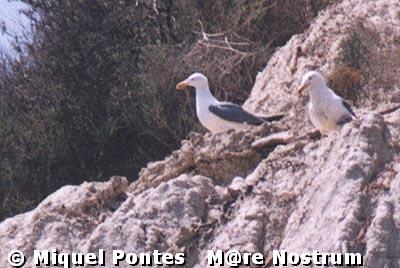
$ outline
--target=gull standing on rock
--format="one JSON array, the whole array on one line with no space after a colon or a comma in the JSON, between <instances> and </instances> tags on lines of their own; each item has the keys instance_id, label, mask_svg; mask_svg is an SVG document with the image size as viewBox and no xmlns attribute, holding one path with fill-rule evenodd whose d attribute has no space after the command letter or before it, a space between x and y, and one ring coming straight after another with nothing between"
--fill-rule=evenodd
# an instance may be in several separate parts
<instances>
[{"instance_id":1,"label":"gull standing on rock","mask_svg":"<svg viewBox=\"0 0 400 268\"><path fill-rule=\"evenodd\" d=\"M308 111L311 122L322 134L327 135L332 131L337 130L344 124L351 121L356 116L348 103L343 99L334 93L326 84L325 80L322 75L315 71L310 71L303 76L301 84L297 91L300 95L305 89L309 89L310 102L308 105Z\"/></svg>"},{"instance_id":2,"label":"gull standing on rock","mask_svg":"<svg viewBox=\"0 0 400 268\"><path fill-rule=\"evenodd\" d=\"M181 90L190 86L195 88L196 92L196 111L198 119L203 126L213 133L222 132L231 129L242 129L249 126L257 126L267 122L279 120L284 116L282 115L277 115L268 117L256 116L246 111L239 105L227 102L220 102L212 95L210 91L207 77L200 73L194 73L183 81L177 84L176 89Z\"/></svg>"}]
</instances>

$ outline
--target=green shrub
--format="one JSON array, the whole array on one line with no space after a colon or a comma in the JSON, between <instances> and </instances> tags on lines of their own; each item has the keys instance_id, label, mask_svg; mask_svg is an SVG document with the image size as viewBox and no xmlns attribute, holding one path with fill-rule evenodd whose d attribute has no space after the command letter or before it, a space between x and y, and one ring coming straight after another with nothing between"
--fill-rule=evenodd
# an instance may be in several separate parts
<instances>
[{"instance_id":1,"label":"green shrub","mask_svg":"<svg viewBox=\"0 0 400 268\"><path fill-rule=\"evenodd\" d=\"M329 84L337 93L346 99L350 100L356 104L360 102L364 97L368 98L367 93L362 90L366 82L373 73L374 71L371 65L371 60L372 56L371 50L373 37L373 33L369 32L361 26L359 26L349 33L349 34L340 44L339 56L336 60L336 66L332 73L328 78Z\"/></svg>"},{"instance_id":2,"label":"green shrub","mask_svg":"<svg viewBox=\"0 0 400 268\"><path fill-rule=\"evenodd\" d=\"M364 43L362 35L360 31L356 30L351 33L345 40L343 40L340 46L341 50L340 49L339 62L342 64L349 67L360 70L364 70L369 67L369 52L367 47Z\"/></svg>"},{"instance_id":3,"label":"green shrub","mask_svg":"<svg viewBox=\"0 0 400 268\"><path fill-rule=\"evenodd\" d=\"M362 89L365 83L365 79L362 73L359 69L354 68L344 65L338 65L332 73L328 77L328 86L334 89L337 94L344 98L352 101L355 103L357 103L364 97Z\"/></svg>"}]
</instances>

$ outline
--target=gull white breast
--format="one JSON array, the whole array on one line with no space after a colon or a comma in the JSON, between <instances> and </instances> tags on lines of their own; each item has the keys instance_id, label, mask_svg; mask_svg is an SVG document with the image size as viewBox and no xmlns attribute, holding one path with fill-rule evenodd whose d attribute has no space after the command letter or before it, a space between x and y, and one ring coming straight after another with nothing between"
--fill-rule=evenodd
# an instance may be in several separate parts
<instances>
[{"instance_id":1,"label":"gull white breast","mask_svg":"<svg viewBox=\"0 0 400 268\"><path fill-rule=\"evenodd\" d=\"M297 92L301 94L305 90L309 90L310 101L308 105L308 112L310 120L315 127L323 134L326 135L333 131L338 130L344 124L351 121L356 116L351 107L346 101L334 93L326 84L325 80L322 75L315 71L310 71L303 76L301 84Z\"/></svg>"}]
</instances>

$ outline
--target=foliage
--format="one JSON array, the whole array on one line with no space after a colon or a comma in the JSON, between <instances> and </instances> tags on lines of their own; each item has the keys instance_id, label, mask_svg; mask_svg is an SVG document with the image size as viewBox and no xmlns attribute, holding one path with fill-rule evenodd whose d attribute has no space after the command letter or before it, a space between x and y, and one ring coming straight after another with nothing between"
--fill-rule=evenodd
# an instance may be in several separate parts
<instances>
[{"instance_id":1,"label":"foliage","mask_svg":"<svg viewBox=\"0 0 400 268\"><path fill-rule=\"evenodd\" d=\"M361 26L360 26L349 33L349 34L340 44L340 52L337 60L337 64L335 69L328 79L330 86L335 89L337 93L343 97L357 103L361 100L361 97L366 97L366 93L362 91L365 81L375 72L371 66L371 58L372 56L370 52L373 44L370 44L373 38L372 33L367 31Z\"/></svg>"},{"instance_id":2,"label":"foliage","mask_svg":"<svg viewBox=\"0 0 400 268\"><path fill-rule=\"evenodd\" d=\"M360 30L356 30L351 33L346 39L342 41L341 45L340 56L339 56L341 64L343 64L349 67L354 68L360 70L365 69L369 64L369 54L367 46L364 43L362 34Z\"/></svg>"},{"instance_id":3,"label":"foliage","mask_svg":"<svg viewBox=\"0 0 400 268\"><path fill-rule=\"evenodd\" d=\"M356 103L359 101L362 93L362 89L365 83L365 79L361 71L358 69L344 65L338 65L333 72L329 75L328 79L328 83L329 87L333 88L340 96L346 99L351 100Z\"/></svg>"}]
</instances>

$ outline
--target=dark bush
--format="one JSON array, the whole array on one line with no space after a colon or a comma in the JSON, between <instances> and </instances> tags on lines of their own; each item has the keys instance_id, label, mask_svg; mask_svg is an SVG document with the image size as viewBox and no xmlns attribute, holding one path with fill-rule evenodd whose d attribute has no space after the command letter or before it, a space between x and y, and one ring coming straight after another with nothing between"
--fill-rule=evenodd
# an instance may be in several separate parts
<instances>
[{"instance_id":1,"label":"dark bush","mask_svg":"<svg viewBox=\"0 0 400 268\"><path fill-rule=\"evenodd\" d=\"M360 70L355 68L344 65L338 65L333 72L333 73L329 75L328 80L328 85L338 94L342 97L346 99L350 100L357 104L359 103L357 102L363 98L360 97L365 97L362 93L362 89L365 83L365 78Z\"/></svg>"},{"instance_id":2,"label":"dark bush","mask_svg":"<svg viewBox=\"0 0 400 268\"><path fill-rule=\"evenodd\" d=\"M349 34L340 44L340 49L338 57L336 60L336 68L330 76L328 80L331 87L344 98L348 99L357 104L363 99L368 98L367 94L362 89L369 77L373 75L374 71L372 67L371 60L373 56L371 53L373 47L374 33L368 31L359 25L349 33Z\"/></svg>"}]
</instances>

